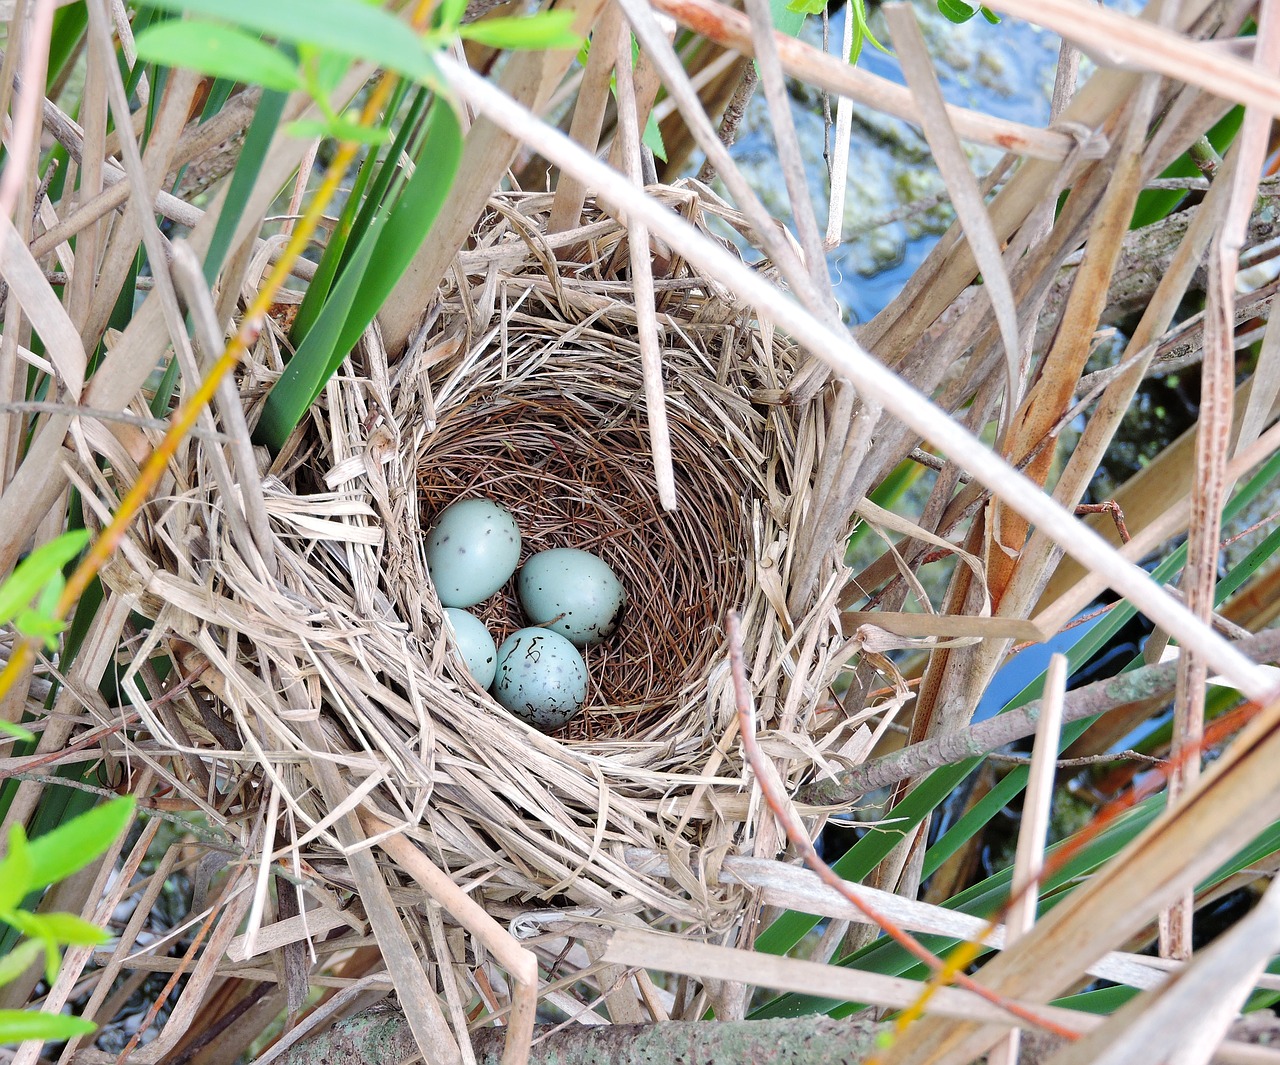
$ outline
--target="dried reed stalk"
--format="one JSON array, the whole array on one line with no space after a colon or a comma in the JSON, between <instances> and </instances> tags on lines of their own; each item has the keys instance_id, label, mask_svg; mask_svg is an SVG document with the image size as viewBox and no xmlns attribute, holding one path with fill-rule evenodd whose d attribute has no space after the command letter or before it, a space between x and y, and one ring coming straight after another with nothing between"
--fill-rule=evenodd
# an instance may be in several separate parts
<instances>
[{"instance_id":1,"label":"dried reed stalk","mask_svg":"<svg viewBox=\"0 0 1280 1065\"><path fill-rule=\"evenodd\" d=\"M213 947L192 960L129 955L147 925L141 912L95 979L74 956L47 1001L55 1009L80 978L92 982L91 1008L112 1015L116 975L166 972L188 981L171 1029L132 1060L160 1060L205 1009L231 1018L247 982L281 984L259 1001L278 1013L306 972L251 963L261 949L351 951L333 973L311 978L349 993L332 1014L385 987L384 963L402 987L419 1045L444 1060L468 1060L466 1003L512 1020L509 1060L522 1058L534 993L587 1020L598 1002L615 1018L700 1016L707 991L673 992L627 970L661 958L643 923L683 922L687 934L751 942L760 897L790 907L808 896L773 862L735 876L736 850L776 851L777 822L740 783L742 764L718 619L741 606L767 764L788 789L864 756L871 740L852 696L849 717L814 714L844 662L869 644L843 641L840 542L860 498L925 438L948 453L920 522L880 523L900 541L869 571L880 639L933 640L925 712L964 721L1066 547L1089 572L1035 619L1048 632L1108 581L1251 692L1264 693L1271 679L1129 564L1187 521L1186 491L1157 509L1130 549L1115 555L1070 517L1190 283L1211 230L1231 212L1220 175L1180 241L1051 503L1045 470L1105 306L1132 196L1237 99L1274 114L1280 80L1201 37L1237 33L1242 4L1209 23L1204 0L1187 0L1173 30L1063 0L1035 9L1094 46L1099 27L1115 36L1108 57L1134 69L1098 71L1050 131L1008 124L866 76L706 0L664 0L656 6L742 54L758 52L784 134L780 70L882 110L926 121L932 141L998 143L1023 159L994 197L950 159L949 190L963 217L893 305L851 343L831 304L804 198L792 182L806 238L798 243L773 221L720 146L692 81L646 3L622 0L601 24L630 24L690 130L723 175L737 210L697 186L645 192L595 162L606 50L573 123L578 150L512 104L546 101L572 56L518 56L503 74L511 99L446 60L445 75L482 114L467 143L467 172L430 247L305 427L265 475L235 441L281 367L287 338L273 325L240 383L172 464L162 498L105 573L106 597L29 758L0 760L0 772L22 774L8 821L29 818L49 783L41 774L92 744L155 775L167 803L205 815L205 846L254 856L203 921ZM142 153L120 87L104 9L96 9L82 129L46 99L43 120L71 152L82 196L39 205L40 234L28 224L38 195L34 172L8 167L0 191L19 206L0 243L8 299L0 358L1 573L30 542L61 530L69 486L100 520L136 474L138 452L156 438L139 389L171 340L192 364L151 208L187 221L196 258L208 247L222 200L202 211L157 189L176 164L217 155L213 131L185 130L191 79L171 80ZM589 652L593 688L587 713L558 737L530 732L477 692L451 653L421 559L420 534L442 507L464 493L491 494L518 512L532 546L593 546L621 571L633 604L619 639ZM1035 1014L1054 965L1153 982L1151 967L1109 949L1255 829L1274 803L1261 767L1274 738L1259 725L1173 813L979 977ZM272 248L257 235L274 190L292 178L306 147L283 139L271 149L236 236L216 307L182 252L174 267L206 348ZM995 460L975 436L1034 381L1012 356L1042 297L1084 244L1036 398L1051 396ZM1274 342L1269 332L1255 399L1214 392L1219 408L1236 399L1244 450L1218 461L1222 484L1273 452ZM121 275L144 238L157 275L152 294L86 382ZM941 616L902 634L909 593L928 601L913 569L941 545L958 549L963 571ZM50 371L82 408L11 417L31 357L23 328L44 340ZM903 1058L954 1061L1000 1032L930 1018L906 1036ZM557 194L490 196L522 140L562 168ZM656 439L642 416L644 385L667 412L676 512L663 512L650 469ZM708 237L711 214L766 252L803 309ZM670 967L725 986L740 982L742 953L714 958L677 944ZM129 717L108 720L92 693L125 643ZM1131 1039L1180 999L1151 996L1106 1029ZM30 143L34 96L22 95L5 134L11 153ZM283 873L315 910L272 909L268 885ZM485 958L467 959L460 927L518 974L518 993ZM1213 314L1221 360L1236 319L1220 284ZM382 869L368 847L387 822L405 825ZM520 622L506 593L484 611L499 634ZM445 912L422 912L402 873L429 884ZM993 308L972 283L999 278L1003 258L1009 284ZM1218 1033L1252 980L1246 972L1214 1015ZM959 934L932 909L909 909L916 927ZM220 140L244 127L252 99L223 114ZM152 660L169 654L179 677L163 694ZM49 264L71 276L65 303L49 287ZM88 417L93 409L129 414L109 431ZM974 527L991 491L1009 508ZM105 1062L106 1054L68 1047L62 1061ZM1065 187L1072 193L1052 227L1039 224ZM653 312L632 298L650 267ZM1186 986L1205 988L1219 960L1211 957ZM0 95L7 97L19 59L9 50ZM1212 549L1212 514L1196 518L1197 536ZM156 877L190 863L171 847ZM603 9L591 0L575 6L583 26ZM349 98L368 72L356 69L339 92ZM34 976L9 989L19 1003L33 991ZM43 84L35 62L19 71L25 84ZM135 610L153 623L133 638ZM519 948L495 930L509 920ZM147 909L160 887L139 887Z\"/></svg>"}]
</instances>

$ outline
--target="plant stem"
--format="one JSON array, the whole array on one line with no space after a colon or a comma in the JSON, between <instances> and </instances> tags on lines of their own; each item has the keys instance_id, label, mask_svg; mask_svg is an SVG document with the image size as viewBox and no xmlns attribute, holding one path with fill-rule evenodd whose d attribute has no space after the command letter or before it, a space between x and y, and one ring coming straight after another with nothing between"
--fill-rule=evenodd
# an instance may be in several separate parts
<instances>
[{"instance_id":1,"label":"plant stem","mask_svg":"<svg viewBox=\"0 0 1280 1065\"><path fill-rule=\"evenodd\" d=\"M834 778L816 782L802 792L800 801L817 805L844 805L880 787L973 757L980 757L1034 733L1041 704L1039 700L961 730L921 742L856 766ZM1177 668L1176 661L1137 669L1068 692L1064 708L1064 723L1074 722L1147 699L1167 695L1174 690ZM1264 662L1280 654L1280 630L1271 629L1238 642L1236 648Z\"/></svg>"},{"instance_id":2,"label":"plant stem","mask_svg":"<svg viewBox=\"0 0 1280 1065\"><path fill-rule=\"evenodd\" d=\"M328 206L361 146L358 141L341 140L318 190L297 224L285 248L244 315L239 326L197 389L175 412L167 432L142 467L134 484L127 491L111 520L72 573L54 610L55 620L64 621L85 590L119 546L130 524L149 498L181 444L192 429L201 411L212 399L221 381L233 370L257 338L274 299L316 231ZM361 110L360 125L371 129L396 84L397 76L385 71ZM24 639L14 650L0 677L0 700L35 658L34 644ZM414 16L415 29L423 18L426 4L420 2Z\"/></svg>"}]
</instances>

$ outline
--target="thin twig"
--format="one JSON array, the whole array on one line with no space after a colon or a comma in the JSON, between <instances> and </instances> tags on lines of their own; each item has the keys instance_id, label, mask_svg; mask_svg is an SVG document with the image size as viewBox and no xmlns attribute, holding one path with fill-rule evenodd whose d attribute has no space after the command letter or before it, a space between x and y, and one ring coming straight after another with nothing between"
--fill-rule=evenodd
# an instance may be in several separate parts
<instances>
[{"instance_id":1,"label":"thin twig","mask_svg":"<svg viewBox=\"0 0 1280 1065\"><path fill-rule=\"evenodd\" d=\"M722 116L718 131L718 139L725 149L730 149L736 140L737 133L752 95L758 82L758 76L754 64L748 63L744 68L742 77ZM708 184L718 172L709 154L697 173L697 181Z\"/></svg>"},{"instance_id":2,"label":"thin twig","mask_svg":"<svg viewBox=\"0 0 1280 1065\"><path fill-rule=\"evenodd\" d=\"M1152 766L1161 766L1168 763L1166 759L1131 750L1124 750L1118 752L1064 759L1057 759L1054 764L1056 769L1089 767L1096 765L1108 765L1120 762L1133 761ZM1032 762L1032 757L998 753L990 753L985 756L991 762L1020 766L1029 766Z\"/></svg>"},{"instance_id":3,"label":"thin twig","mask_svg":"<svg viewBox=\"0 0 1280 1065\"><path fill-rule=\"evenodd\" d=\"M910 459L940 473L950 464L947 460L927 452L918 447L912 449L909 455ZM961 472L958 477L959 483L968 483L971 479L967 473Z\"/></svg>"},{"instance_id":4,"label":"thin twig","mask_svg":"<svg viewBox=\"0 0 1280 1065\"><path fill-rule=\"evenodd\" d=\"M0 413L68 414L78 418L123 424L160 432L167 430L170 424L167 420L136 415L125 411L113 411L54 401L20 401L0 404ZM196 427L191 430L194 437L221 445L228 443L225 434Z\"/></svg>"},{"instance_id":5,"label":"thin twig","mask_svg":"<svg viewBox=\"0 0 1280 1065\"><path fill-rule=\"evenodd\" d=\"M1042 704L1035 701L949 734L930 739L858 765L830 779L815 782L800 792L801 801L812 805L845 805L880 787L973 757L983 757L1013 741L1033 734ZM1167 696L1175 688L1177 667L1173 661L1145 667L1072 690L1067 694L1064 710L1064 724L1086 719L1139 701ZM1269 629L1236 644L1239 649L1263 662L1280 657L1280 629Z\"/></svg>"},{"instance_id":6,"label":"thin twig","mask_svg":"<svg viewBox=\"0 0 1280 1065\"><path fill-rule=\"evenodd\" d=\"M1112 518L1122 543L1128 543L1131 538L1125 522L1123 510L1115 499L1109 499L1098 503L1090 504L1076 504L1075 515L1080 516L1092 514L1109 514Z\"/></svg>"},{"instance_id":7,"label":"thin twig","mask_svg":"<svg viewBox=\"0 0 1280 1065\"><path fill-rule=\"evenodd\" d=\"M806 863L826 885L839 892L905 950L935 973L942 971L946 964L895 923L866 902L857 892L851 891L846 883L817 853L803 824L795 813L794 808L779 789L775 768L764 756L756 742L754 708L744 659L740 619L736 611L731 611L725 620L732 682L744 757L752 769L763 798L784 829L789 841ZM954 973L954 983L1030 1024L1068 1039L1074 1039L1079 1034L1014 1003L962 973Z\"/></svg>"},{"instance_id":8,"label":"thin twig","mask_svg":"<svg viewBox=\"0 0 1280 1065\"><path fill-rule=\"evenodd\" d=\"M1220 546L1224 548L1232 545L1244 538L1277 520L1280 516L1279 510L1254 523L1237 533L1223 540Z\"/></svg>"}]
</instances>

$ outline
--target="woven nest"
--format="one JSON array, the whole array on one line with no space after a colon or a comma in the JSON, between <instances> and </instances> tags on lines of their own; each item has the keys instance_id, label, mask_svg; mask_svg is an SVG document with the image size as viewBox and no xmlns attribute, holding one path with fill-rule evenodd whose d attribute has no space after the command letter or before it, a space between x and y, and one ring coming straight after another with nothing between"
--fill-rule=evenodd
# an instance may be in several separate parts
<instances>
[{"instance_id":1,"label":"woven nest","mask_svg":"<svg viewBox=\"0 0 1280 1065\"><path fill-rule=\"evenodd\" d=\"M158 506L107 579L136 592L155 620L151 645L164 643L196 684L168 708L142 710L152 743L195 763L234 767L222 796L207 811L234 835L274 788L309 866L348 888L330 810L350 796L375 804L424 845L433 859L487 903L594 905L614 913L642 908L707 927L727 925L742 898L704 876L706 862L751 843L760 813L744 786L723 625L728 610L739 609L763 740L785 776L794 783L841 731L818 737L812 717L831 680L829 656L839 641L836 613L822 604L798 619L786 616L795 516L807 499L822 408L782 402L796 353L682 262L654 247L659 332L678 508L664 512L654 482L625 228L588 205L582 229L550 239L543 232L550 196L515 194L496 198L406 355L391 365L371 331L262 482L275 559L232 517L236 499L219 490L211 440L195 439L174 467L169 506ZM508 714L474 684L450 647L422 557L422 536L444 505L475 494L503 503L521 524L525 554L559 545L596 551L621 575L629 602L618 634L585 652L591 679L586 711L556 735L542 735ZM282 334L268 329L240 388L250 415L281 364ZM698 226L710 212L735 221L704 189L677 187L656 192ZM479 609L498 640L523 623L509 586ZM818 586L833 589L839 551L834 547ZM675 881L643 871L654 853L665 860Z\"/></svg>"}]
</instances>

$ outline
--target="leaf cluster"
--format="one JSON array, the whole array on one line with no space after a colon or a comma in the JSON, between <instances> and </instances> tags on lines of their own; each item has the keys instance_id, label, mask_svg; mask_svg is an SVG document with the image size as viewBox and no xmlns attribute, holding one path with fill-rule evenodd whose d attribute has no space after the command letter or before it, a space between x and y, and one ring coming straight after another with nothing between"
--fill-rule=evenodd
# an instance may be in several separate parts
<instances>
[{"instance_id":1,"label":"leaf cluster","mask_svg":"<svg viewBox=\"0 0 1280 1065\"><path fill-rule=\"evenodd\" d=\"M70 913L36 914L21 906L26 897L78 872L101 856L126 827L133 815L135 800L129 796L107 802L30 841L20 823L11 826L6 853L0 860L0 920L18 930L26 939L0 960L0 987L18 978L43 952L46 978L51 984L56 978L61 962L59 950L62 946L100 946L111 938L106 931ZM91 1033L96 1026L80 1018L22 1010L0 1010L0 1044L11 1044L29 1040L58 1040Z\"/></svg>"},{"instance_id":2,"label":"leaf cluster","mask_svg":"<svg viewBox=\"0 0 1280 1065\"><path fill-rule=\"evenodd\" d=\"M56 607L65 587L63 568L76 557L88 542L89 534L85 529L70 531L35 549L0 586L0 626L9 623L25 638L42 642L51 650L56 646L57 638L66 627L66 623L57 617ZM27 741L33 738L28 731L1 719L0 731Z\"/></svg>"},{"instance_id":3,"label":"leaf cluster","mask_svg":"<svg viewBox=\"0 0 1280 1065\"><path fill-rule=\"evenodd\" d=\"M322 111L323 120L294 122L287 128L298 137L330 136L341 140L380 144L388 139L388 132L337 112L329 100L353 60L367 59L412 81L439 89L441 84L433 56L458 37L493 48L520 49L578 48L581 39L572 31L572 11L545 12L529 17L498 17L464 25L465 0L442 4L434 27L419 38L405 33L405 25L390 12L360 0L280 0L266 5L248 0L142 0L147 6L192 17L155 23L138 34L136 42L140 58L165 65L187 67L211 76L261 86L279 92L305 91Z\"/></svg>"},{"instance_id":4,"label":"leaf cluster","mask_svg":"<svg viewBox=\"0 0 1280 1065\"><path fill-rule=\"evenodd\" d=\"M849 0L847 17L854 18L848 62L855 65L861 54L863 43L868 42L879 51L889 54L889 50L875 36L868 23L866 0ZM959 0L937 0L938 11L952 23L961 24L980 14L990 23L998 24L1001 18L984 5L974 6ZM804 16L821 13L827 6L827 0L790 0L785 11Z\"/></svg>"}]
</instances>

